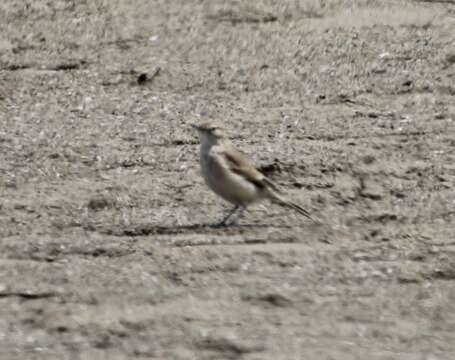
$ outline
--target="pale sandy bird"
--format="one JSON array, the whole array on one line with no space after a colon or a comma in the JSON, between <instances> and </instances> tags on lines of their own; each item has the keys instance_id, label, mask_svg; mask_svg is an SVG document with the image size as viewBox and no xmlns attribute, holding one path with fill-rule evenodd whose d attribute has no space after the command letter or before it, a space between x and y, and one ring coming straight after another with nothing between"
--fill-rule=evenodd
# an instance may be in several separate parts
<instances>
[{"instance_id":1,"label":"pale sandy bird","mask_svg":"<svg viewBox=\"0 0 455 360\"><path fill-rule=\"evenodd\" d=\"M283 194L276 184L275 184L257 169L249 159L241 152L235 149L224 133L224 128L221 123L213 122L203 122L205 123L192 125L198 132L200 140L200 163L202 176L209 187L217 194L234 205L233 209L222 221L219 225L227 225L229 220L237 210L243 211L251 204L266 199L285 207L291 208L310 219L314 221L308 212L298 204L287 198Z\"/></svg>"}]
</instances>

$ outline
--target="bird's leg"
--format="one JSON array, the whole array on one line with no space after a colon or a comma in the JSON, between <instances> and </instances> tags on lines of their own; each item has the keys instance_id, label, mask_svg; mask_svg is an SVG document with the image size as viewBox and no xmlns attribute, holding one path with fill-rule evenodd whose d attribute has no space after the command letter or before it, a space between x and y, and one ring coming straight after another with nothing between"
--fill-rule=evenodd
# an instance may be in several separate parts
<instances>
[{"instance_id":1,"label":"bird's leg","mask_svg":"<svg viewBox=\"0 0 455 360\"><path fill-rule=\"evenodd\" d=\"M243 214L246 209L247 208L243 205L237 205L223 220L221 223L221 227L222 226L236 225L238 221L243 215ZM238 215L236 216L233 218L234 215ZM231 219L233 220L229 221L227 221Z\"/></svg>"},{"instance_id":2,"label":"bird's leg","mask_svg":"<svg viewBox=\"0 0 455 360\"><path fill-rule=\"evenodd\" d=\"M239 205L236 205L222 220L221 222L216 225L219 226L224 226L228 225L228 221L235 213L240 207Z\"/></svg>"},{"instance_id":3,"label":"bird's leg","mask_svg":"<svg viewBox=\"0 0 455 360\"><path fill-rule=\"evenodd\" d=\"M238 206L239 209L240 207L240 209L237 214L237 217L229 224L236 224L238 221L243 215L245 210L246 210L246 207L242 205Z\"/></svg>"}]
</instances>

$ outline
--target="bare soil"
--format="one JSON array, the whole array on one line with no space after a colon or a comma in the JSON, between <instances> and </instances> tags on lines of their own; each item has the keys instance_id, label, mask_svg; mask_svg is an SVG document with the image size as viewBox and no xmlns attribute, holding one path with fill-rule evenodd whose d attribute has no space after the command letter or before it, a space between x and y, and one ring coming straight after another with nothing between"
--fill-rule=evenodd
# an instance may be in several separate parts
<instances>
[{"instance_id":1,"label":"bare soil","mask_svg":"<svg viewBox=\"0 0 455 360\"><path fill-rule=\"evenodd\" d=\"M0 7L0 359L371 359L430 360L455 358L455 1L358 0L258 1L125 1L3 0ZM235 227L211 228L230 207L208 190L199 175L198 142L189 124L206 119L223 120L233 141L322 223L315 225L291 211L266 204L252 207Z\"/></svg>"}]
</instances>

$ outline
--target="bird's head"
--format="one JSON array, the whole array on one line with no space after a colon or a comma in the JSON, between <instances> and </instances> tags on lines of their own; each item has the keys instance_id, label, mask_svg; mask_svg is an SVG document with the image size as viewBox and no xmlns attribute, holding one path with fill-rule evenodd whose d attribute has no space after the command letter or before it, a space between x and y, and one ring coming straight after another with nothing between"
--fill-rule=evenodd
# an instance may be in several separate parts
<instances>
[{"instance_id":1,"label":"bird's head","mask_svg":"<svg viewBox=\"0 0 455 360\"><path fill-rule=\"evenodd\" d=\"M200 139L202 143L216 143L221 139L225 138L224 128L223 124L212 121L205 122L198 124L192 124L191 126L196 129L199 135Z\"/></svg>"}]
</instances>

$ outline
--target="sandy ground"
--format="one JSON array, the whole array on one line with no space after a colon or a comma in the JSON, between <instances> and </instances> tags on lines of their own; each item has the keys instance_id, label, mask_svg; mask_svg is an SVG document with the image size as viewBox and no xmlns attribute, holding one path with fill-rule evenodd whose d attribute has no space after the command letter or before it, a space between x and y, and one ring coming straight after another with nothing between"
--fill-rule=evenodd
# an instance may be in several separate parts
<instances>
[{"instance_id":1,"label":"sandy ground","mask_svg":"<svg viewBox=\"0 0 455 360\"><path fill-rule=\"evenodd\" d=\"M318 0L309 1L146 1L85 1L3 0L0 9L0 359L351 359L450 360L455 358L455 1ZM322 222L318 225L277 206L255 205L235 227L221 229L207 226L219 220L230 207L208 190L199 175L197 139L188 124L205 119L219 119L225 123L233 142L253 157L255 163Z\"/></svg>"}]
</instances>

